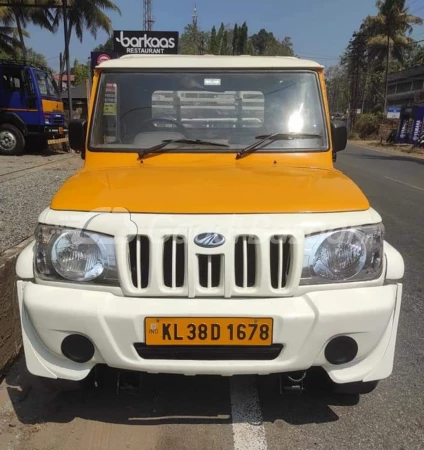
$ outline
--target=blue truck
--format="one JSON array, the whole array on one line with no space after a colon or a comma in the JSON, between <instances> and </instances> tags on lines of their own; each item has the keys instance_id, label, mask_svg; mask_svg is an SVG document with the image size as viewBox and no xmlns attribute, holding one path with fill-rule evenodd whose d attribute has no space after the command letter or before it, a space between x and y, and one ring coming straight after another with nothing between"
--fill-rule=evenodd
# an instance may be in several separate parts
<instances>
[{"instance_id":1,"label":"blue truck","mask_svg":"<svg viewBox=\"0 0 424 450\"><path fill-rule=\"evenodd\" d=\"M14 60L0 60L0 154L7 155L20 155L29 147L41 150L46 148L49 144L66 142L64 105L57 86L50 71L46 68L22 61Z\"/></svg>"}]
</instances>

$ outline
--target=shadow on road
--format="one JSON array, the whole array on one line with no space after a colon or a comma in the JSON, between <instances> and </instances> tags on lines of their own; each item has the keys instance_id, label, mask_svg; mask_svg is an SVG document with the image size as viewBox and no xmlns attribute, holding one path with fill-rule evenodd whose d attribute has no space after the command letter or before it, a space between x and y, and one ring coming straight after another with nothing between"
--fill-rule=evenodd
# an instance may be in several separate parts
<instances>
[{"instance_id":1,"label":"shadow on road","mask_svg":"<svg viewBox=\"0 0 424 450\"><path fill-rule=\"evenodd\" d=\"M35 377L27 372L23 357L14 367L6 379L8 393L18 419L23 425L32 425L44 423L68 423L77 418L98 422L129 425L204 424L232 424L230 386L228 378L208 376L187 377L174 375L143 375L140 391L130 390L116 394L116 384L106 388L85 387L80 383L75 383L62 380L49 380ZM327 394L317 389L311 388L299 398L279 394L278 376L265 376L257 378L257 384L264 422L274 422L281 420L293 425L334 422L340 419L330 406L335 405L354 405L358 403L358 397L344 397Z\"/></svg>"}]
</instances>

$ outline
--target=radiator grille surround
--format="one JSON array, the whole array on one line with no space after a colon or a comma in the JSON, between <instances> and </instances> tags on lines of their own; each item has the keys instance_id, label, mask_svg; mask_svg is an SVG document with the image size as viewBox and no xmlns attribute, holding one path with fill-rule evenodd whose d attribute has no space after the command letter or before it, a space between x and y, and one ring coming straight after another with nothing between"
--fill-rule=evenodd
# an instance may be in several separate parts
<instances>
[{"instance_id":1,"label":"radiator grille surround","mask_svg":"<svg viewBox=\"0 0 424 450\"><path fill-rule=\"evenodd\" d=\"M125 295L142 297L221 298L255 298L286 297L294 295L299 285L303 259L303 235L292 231L280 233L276 230L255 230L254 234L240 230L223 233L226 242L218 248L210 248L197 246L194 238L200 233L187 228L179 229L176 233L158 230L139 230L140 235L128 237L126 250L122 249L117 242L117 255L121 286Z\"/></svg>"}]
</instances>

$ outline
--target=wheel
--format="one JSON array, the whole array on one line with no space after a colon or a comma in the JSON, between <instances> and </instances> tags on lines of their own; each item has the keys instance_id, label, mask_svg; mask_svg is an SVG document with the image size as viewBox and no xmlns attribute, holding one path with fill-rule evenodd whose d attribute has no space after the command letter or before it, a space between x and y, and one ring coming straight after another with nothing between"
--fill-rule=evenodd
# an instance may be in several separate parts
<instances>
[{"instance_id":1,"label":"wheel","mask_svg":"<svg viewBox=\"0 0 424 450\"><path fill-rule=\"evenodd\" d=\"M373 381L369 382L355 382L351 383L339 384L333 383L333 392L337 394L360 395L368 394L374 391L378 384L378 381Z\"/></svg>"},{"instance_id":2,"label":"wheel","mask_svg":"<svg viewBox=\"0 0 424 450\"><path fill-rule=\"evenodd\" d=\"M0 125L0 154L7 155L19 155L23 153L25 148L25 139L22 133L18 128L13 125L6 123Z\"/></svg>"}]
</instances>

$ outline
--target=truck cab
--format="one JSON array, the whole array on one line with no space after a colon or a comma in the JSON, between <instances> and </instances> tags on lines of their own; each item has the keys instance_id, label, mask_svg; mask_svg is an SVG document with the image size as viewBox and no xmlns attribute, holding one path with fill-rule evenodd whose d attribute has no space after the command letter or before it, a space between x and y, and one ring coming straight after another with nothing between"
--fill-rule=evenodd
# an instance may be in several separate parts
<instances>
[{"instance_id":1,"label":"truck cab","mask_svg":"<svg viewBox=\"0 0 424 450\"><path fill-rule=\"evenodd\" d=\"M30 372L43 377L83 380L98 363L131 371L193 375L288 374L290 380L300 383L310 368L319 366L339 390L368 392L392 372L402 293L403 257L386 241L383 221L356 184L333 166L333 154L345 148L347 140L346 124L330 120L322 65L310 61L287 57L213 56L145 56L127 56L103 63L96 68L88 122L74 120L70 125L70 145L85 157L85 167L67 181L41 215L33 244L23 251L17 263L18 287L26 360Z\"/></svg>"},{"instance_id":2,"label":"truck cab","mask_svg":"<svg viewBox=\"0 0 424 450\"><path fill-rule=\"evenodd\" d=\"M26 144L42 149L48 145L49 141L58 140L62 142L66 141L64 128L65 124L64 106L57 86L49 70L20 61L6 60L0 60L0 154L16 155L24 152Z\"/></svg>"}]
</instances>

